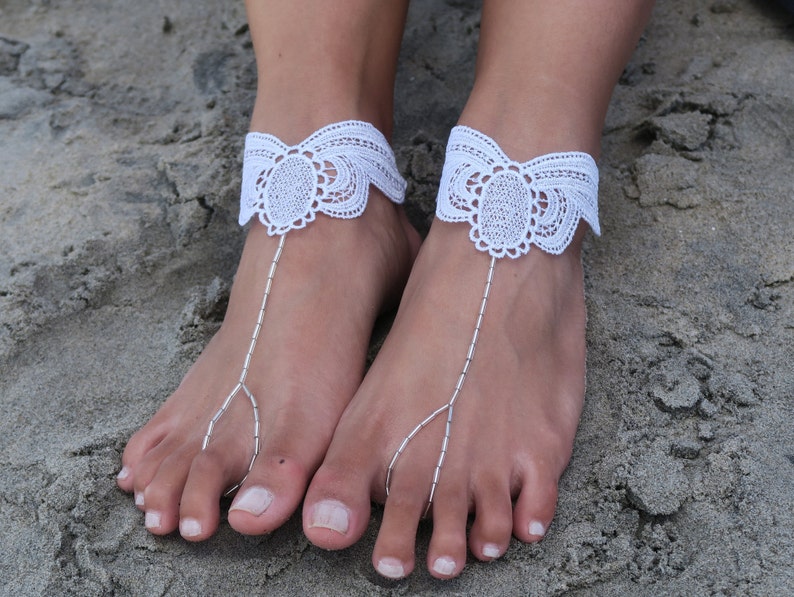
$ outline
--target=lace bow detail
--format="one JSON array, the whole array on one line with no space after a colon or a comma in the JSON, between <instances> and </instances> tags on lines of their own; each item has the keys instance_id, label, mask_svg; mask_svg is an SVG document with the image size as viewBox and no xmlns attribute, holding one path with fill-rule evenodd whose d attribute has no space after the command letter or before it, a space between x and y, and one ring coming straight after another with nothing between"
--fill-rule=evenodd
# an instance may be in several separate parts
<instances>
[{"instance_id":1,"label":"lace bow detail","mask_svg":"<svg viewBox=\"0 0 794 597\"><path fill-rule=\"evenodd\" d=\"M359 121L344 121L321 128L298 145L288 146L271 134L251 133L246 135L239 223L244 226L255 213L271 236L285 233L289 230L304 228L320 212L333 217L349 219L360 216L366 207L370 184L374 185L395 203L403 203L406 184L399 173L393 153L385 137L371 124Z\"/></svg>"},{"instance_id":2,"label":"lace bow detail","mask_svg":"<svg viewBox=\"0 0 794 597\"><path fill-rule=\"evenodd\" d=\"M527 253L532 244L551 254L560 254L571 241L581 217L587 222L596 234L600 234L597 203L598 183L598 168L590 154L580 152L550 153L521 164L510 160L493 139L469 127L457 126L451 130L438 196L436 215L442 220L450 222L467 222L471 225L470 238L478 249L496 257L508 256L514 258Z\"/></svg>"}]
</instances>

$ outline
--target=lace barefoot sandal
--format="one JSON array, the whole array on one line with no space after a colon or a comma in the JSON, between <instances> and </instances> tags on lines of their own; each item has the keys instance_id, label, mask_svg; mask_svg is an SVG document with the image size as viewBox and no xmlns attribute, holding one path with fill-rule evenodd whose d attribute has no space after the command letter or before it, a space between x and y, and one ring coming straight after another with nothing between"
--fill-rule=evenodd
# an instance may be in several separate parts
<instances>
[{"instance_id":1,"label":"lace barefoot sandal","mask_svg":"<svg viewBox=\"0 0 794 597\"><path fill-rule=\"evenodd\" d=\"M397 168L394 155L388 142L379 130L369 123L351 120L328 125L320 129L298 145L288 146L270 134L250 133L246 136L239 222L243 226L255 215L265 227L269 236L279 236L279 242L269 267L262 301L239 379L209 423L202 444L202 451L207 449L216 425L239 394L244 393L251 405L254 419L253 452L246 475L237 483L225 491L224 496L228 496L240 487L252 469L260 449L260 419L257 401L245 382L262 325L277 266L284 249L285 238L289 230L305 228L320 213L336 218L351 219L360 216L365 211L371 184L376 187L395 203L403 203L406 185Z\"/></svg>"},{"instance_id":2,"label":"lace barefoot sandal","mask_svg":"<svg viewBox=\"0 0 794 597\"><path fill-rule=\"evenodd\" d=\"M430 511L450 441L454 407L459 397L474 355L493 279L496 260L506 256L514 259L528 253L532 245L548 253L560 255L572 241L580 219L584 219L596 234L600 234L597 209L598 171L595 161L589 154L578 152L550 153L521 164L511 160L491 138L469 127L457 126L451 130L437 201L436 217L446 222L467 222L471 226L469 237L477 249L490 254L491 258L483 294L472 337L462 369L450 399L420 422L403 440L388 466L385 489L388 497L394 471L398 461L412 439L442 413L447 412L445 431L433 476L424 517Z\"/></svg>"}]
</instances>

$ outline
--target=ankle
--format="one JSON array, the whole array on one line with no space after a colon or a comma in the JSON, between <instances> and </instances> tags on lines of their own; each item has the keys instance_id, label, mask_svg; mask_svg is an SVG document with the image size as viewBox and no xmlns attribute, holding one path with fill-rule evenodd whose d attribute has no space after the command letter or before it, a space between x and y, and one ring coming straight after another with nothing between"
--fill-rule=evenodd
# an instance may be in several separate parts
<instances>
[{"instance_id":1,"label":"ankle","mask_svg":"<svg viewBox=\"0 0 794 597\"><path fill-rule=\"evenodd\" d=\"M587 153L597 159L600 152L601 121L587 110L581 110L581 102L573 98L567 98L564 90L552 88L542 93L528 94L533 100L525 102L527 95L492 85L481 84L475 86L459 120L459 124L468 126L493 138L511 159L521 163L545 154L557 152L580 151Z\"/></svg>"},{"instance_id":2,"label":"ankle","mask_svg":"<svg viewBox=\"0 0 794 597\"><path fill-rule=\"evenodd\" d=\"M248 19L256 58L258 81L257 99L252 120L252 130L272 133L288 144L296 144L324 125L345 120L357 119L372 123L388 138L391 132L393 92L397 60L408 3L404 1L380 2L364 1L328 2L262 2L247 0Z\"/></svg>"},{"instance_id":3,"label":"ankle","mask_svg":"<svg viewBox=\"0 0 794 597\"><path fill-rule=\"evenodd\" d=\"M250 130L272 134L288 145L298 144L320 128L329 124L350 120L359 120L371 123L389 140L393 126L390 101L372 101L365 92L360 93L346 89L336 92L329 90L320 98L309 97L303 92L282 87L279 93L271 91L258 94L251 117Z\"/></svg>"}]
</instances>

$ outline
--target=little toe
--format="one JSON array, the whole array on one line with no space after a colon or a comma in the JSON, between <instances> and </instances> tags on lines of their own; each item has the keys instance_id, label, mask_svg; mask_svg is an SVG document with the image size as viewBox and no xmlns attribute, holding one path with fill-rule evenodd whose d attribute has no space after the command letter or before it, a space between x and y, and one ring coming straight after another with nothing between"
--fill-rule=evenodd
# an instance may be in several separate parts
<instances>
[{"instance_id":1,"label":"little toe","mask_svg":"<svg viewBox=\"0 0 794 597\"><path fill-rule=\"evenodd\" d=\"M237 493L229 509L228 519L230 526L242 534L257 535L271 532L286 522L299 506L308 482L307 467L292 457L269 454L260 454L251 471Z\"/></svg>"},{"instance_id":2,"label":"little toe","mask_svg":"<svg viewBox=\"0 0 794 597\"><path fill-rule=\"evenodd\" d=\"M481 482L475 492L475 518L470 531L469 538L470 550L477 559L484 561L490 561L500 557L508 550L513 528L513 509L510 493L510 489L506 482L502 483L494 479Z\"/></svg>"},{"instance_id":3,"label":"little toe","mask_svg":"<svg viewBox=\"0 0 794 597\"><path fill-rule=\"evenodd\" d=\"M122 466L116 477L117 484L123 491L132 492L139 477L145 477L141 472L141 464L147 460L152 460L151 455L161 444L168 434L168 426L154 420L132 435L126 445L122 454ZM155 466L146 480L147 483L154 475ZM160 459L168 455L164 451Z\"/></svg>"},{"instance_id":4,"label":"little toe","mask_svg":"<svg viewBox=\"0 0 794 597\"><path fill-rule=\"evenodd\" d=\"M119 488L129 493L134 491L134 474L132 465L122 463L122 466L116 476L116 482Z\"/></svg>"},{"instance_id":5,"label":"little toe","mask_svg":"<svg viewBox=\"0 0 794 597\"><path fill-rule=\"evenodd\" d=\"M544 537L553 518L556 506L558 491L556 481L545 481L525 482L517 501L513 510L513 533L519 540L530 543L539 541Z\"/></svg>"},{"instance_id":6,"label":"little toe","mask_svg":"<svg viewBox=\"0 0 794 597\"><path fill-rule=\"evenodd\" d=\"M153 421L131 436L121 456L121 469L116 476L116 483L123 491L132 492L135 488L135 481L141 462L145 460L151 451L155 449L166 436L169 431L162 425L155 424Z\"/></svg>"}]
</instances>

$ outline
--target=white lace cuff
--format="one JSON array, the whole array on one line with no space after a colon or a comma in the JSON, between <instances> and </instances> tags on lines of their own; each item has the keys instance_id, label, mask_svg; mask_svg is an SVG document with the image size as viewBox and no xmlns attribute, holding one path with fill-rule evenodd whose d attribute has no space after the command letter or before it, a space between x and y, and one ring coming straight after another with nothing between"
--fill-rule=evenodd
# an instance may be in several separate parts
<instances>
[{"instance_id":1,"label":"white lace cuff","mask_svg":"<svg viewBox=\"0 0 794 597\"><path fill-rule=\"evenodd\" d=\"M508 256L514 258L527 253L532 244L551 254L560 254L571 242L581 217L587 222L596 234L600 234L597 203L598 183L598 168L590 154L580 152L550 153L521 164L510 160L493 139L469 127L457 126L451 130L438 196L436 214L441 220L452 222L467 222L471 225L470 238L478 249L496 257Z\"/></svg>"},{"instance_id":2,"label":"white lace cuff","mask_svg":"<svg viewBox=\"0 0 794 597\"><path fill-rule=\"evenodd\" d=\"M320 129L298 145L288 146L271 134L251 133L246 135L239 223L244 226L255 213L271 236L302 228L315 219L316 213L320 212L333 217L351 219L361 215L366 207L370 184L374 185L396 204L403 202L406 185L397 168L394 155L385 137L371 123L350 120L329 125Z\"/></svg>"}]
</instances>

